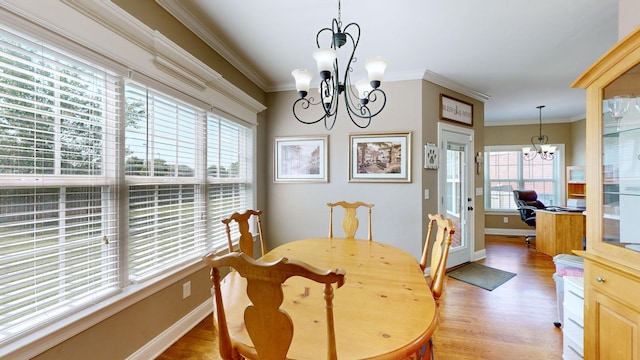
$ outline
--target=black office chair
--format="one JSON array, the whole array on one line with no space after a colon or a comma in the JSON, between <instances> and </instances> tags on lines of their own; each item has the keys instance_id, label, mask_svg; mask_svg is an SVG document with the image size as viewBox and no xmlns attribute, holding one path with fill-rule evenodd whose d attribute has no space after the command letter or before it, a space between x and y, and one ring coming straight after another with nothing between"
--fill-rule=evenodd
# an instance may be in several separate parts
<instances>
[{"instance_id":1,"label":"black office chair","mask_svg":"<svg viewBox=\"0 0 640 360\"><path fill-rule=\"evenodd\" d=\"M535 229L536 225L536 215L535 211L541 209L551 209L547 207L537 198L537 193L533 190L513 190L515 203L518 208L522 221ZM531 239L535 238L536 234L525 236L525 240L528 247L531 245Z\"/></svg>"}]
</instances>

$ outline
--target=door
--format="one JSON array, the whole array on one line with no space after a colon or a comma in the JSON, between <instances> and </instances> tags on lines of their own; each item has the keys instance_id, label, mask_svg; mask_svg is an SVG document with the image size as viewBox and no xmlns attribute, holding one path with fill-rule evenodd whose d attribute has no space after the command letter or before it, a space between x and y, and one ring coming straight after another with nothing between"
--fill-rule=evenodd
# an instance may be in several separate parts
<instances>
[{"instance_id":1,"label":"door","mask_svg":"<svg viewBox=\"0 0 640 360\"><path fill-rule=\"evenodd\" d=\"M473 187L474 163L473 153L474 145L473 140L474 130L446 124L438 123L438 134L440 149L440 167L438 184L439 204L438 212L453 220L455 230L447 263L447 268L455 266L471 261L474 248L474 205Z\"/></svg>"}]
</instances>

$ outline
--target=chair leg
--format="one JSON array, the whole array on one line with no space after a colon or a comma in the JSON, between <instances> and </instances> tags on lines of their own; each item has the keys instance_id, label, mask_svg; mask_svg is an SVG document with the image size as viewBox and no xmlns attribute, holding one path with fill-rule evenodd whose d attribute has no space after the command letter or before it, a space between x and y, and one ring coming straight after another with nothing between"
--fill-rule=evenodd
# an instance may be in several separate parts
<instances>
[{"instance_id":1,"label":"chair leg","mask_svg":"<svg viewBox=\"0 0 640 360\"><path fill-rule=\"evenodd\" d=\"M533 235L529 235L525 236L525 241L527 245L527 247L530 247L531 245L531 239L533 239L537 236L535 234Z\"/></svg>"}]
</instances>

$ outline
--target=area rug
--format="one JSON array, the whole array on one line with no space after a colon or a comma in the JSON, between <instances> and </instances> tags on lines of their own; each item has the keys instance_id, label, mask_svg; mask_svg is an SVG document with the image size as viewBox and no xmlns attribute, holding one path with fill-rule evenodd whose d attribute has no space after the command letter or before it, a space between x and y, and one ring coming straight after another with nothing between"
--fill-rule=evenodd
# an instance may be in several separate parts
<instances>
[{"instance_id":1,"label":"area rug","mask_svg":"<svg viewBox=\"0 0 640 360\"><path fill-rule=\"evenodd\" d=\"M508 272L472 262L455 269L447 273L450 277L479 287L491 291L503 284L516 275L515 273Z\"/></svg>"}]
</instances>

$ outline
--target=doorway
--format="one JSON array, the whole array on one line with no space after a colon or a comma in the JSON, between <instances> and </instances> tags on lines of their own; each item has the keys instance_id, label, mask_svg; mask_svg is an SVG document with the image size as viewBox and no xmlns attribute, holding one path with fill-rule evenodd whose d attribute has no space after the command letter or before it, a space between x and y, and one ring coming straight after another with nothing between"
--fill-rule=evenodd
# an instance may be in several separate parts
<instances>
[{"instance_id":1,"label":"doorway","mask_svg":"<svg viewBox=\"0 0 640 360\"><path fill-rule=\"evenodd\" d=\"M455 230L447 263L447 269L471 261L474 248L474 216L473 212L475 204L473 193L474 159L473 153L474 145L474 133L473 129L455 126L443 123L438 123L438 134L440 153L440 167L438 183L438 193L440 197L438 204L438 212L453 220Z\"/></svg>"}]
</instances>

